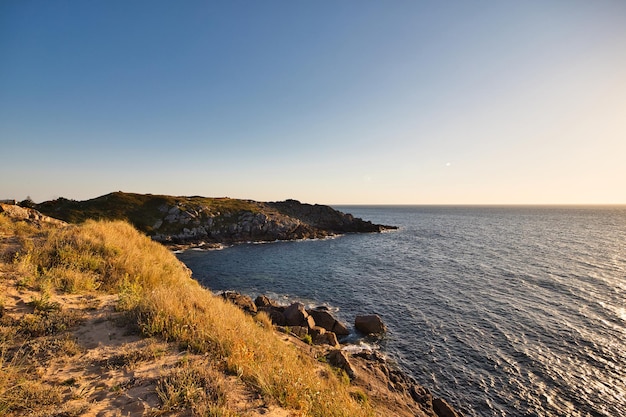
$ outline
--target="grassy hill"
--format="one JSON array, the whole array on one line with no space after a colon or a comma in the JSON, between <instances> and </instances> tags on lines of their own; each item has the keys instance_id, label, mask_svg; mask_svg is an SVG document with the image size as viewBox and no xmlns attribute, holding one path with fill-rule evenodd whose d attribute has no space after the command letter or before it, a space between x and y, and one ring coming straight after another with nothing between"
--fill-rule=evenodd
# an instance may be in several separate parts
<instances>
[{"instance_id":1,"label":"grassy hill","mask_svg":"<svg viewBox=\"0 0 626 417\"><path fill-rule=\"evenodd\" d=\"M267 316L261 314L253 318L200 286L169 250L148 238L123 221L89 220L76 226L14 219L0 213L0 350L0 415L78 416L129 411L133 415L174 415L231 416L247 415L302 416L374 416L374 409L363 392L349 383L344 376L277 336ZM154 203L154 199L134 197L133 204ZM103 337L92 334L99 326L108 328ZM145 367L156 362L160 364L151 375Z\"/></svg>"}]
</instances>

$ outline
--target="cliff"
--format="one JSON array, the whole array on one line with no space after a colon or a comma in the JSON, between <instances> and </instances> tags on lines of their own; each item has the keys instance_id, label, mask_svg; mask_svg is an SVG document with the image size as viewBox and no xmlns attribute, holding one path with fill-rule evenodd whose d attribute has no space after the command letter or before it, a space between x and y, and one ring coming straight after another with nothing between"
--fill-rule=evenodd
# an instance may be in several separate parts
<instances>
[{"instance_id":1,"label":"cliff","mask_svg":"<svg viewBox=\"0 0 626 417\"><path fill-rule=\"evenodd\" d=\"M260 202L226 198L183 197L115 192L91 200L77 201L62 198L38 204L35 208L46 215L72 223L78 223L89 219L126 220L157 242L173 244L229 243L251 241L265 241L319 238L346 233L364 233L379 232L397 227L375 224L335 210L328 206L304 204L294 200L279 202Z\"/></svg>"}]
</instances>

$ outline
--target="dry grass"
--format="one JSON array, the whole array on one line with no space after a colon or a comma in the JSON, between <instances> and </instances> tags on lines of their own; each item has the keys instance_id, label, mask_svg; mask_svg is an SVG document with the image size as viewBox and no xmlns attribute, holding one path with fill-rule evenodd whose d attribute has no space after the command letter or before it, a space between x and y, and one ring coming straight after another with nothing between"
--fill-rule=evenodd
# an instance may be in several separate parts
<instances>
[{"instance_id":1,"label":"dry grass","mask_svg":"<svg viewBox=\"0 0 626 417\"><path fill-rule=\"evenodd\" d=\"M78 322L79 318L54 306L50 295L56 293L86 293L103 292L119 295L118 309L125 312L142 334L177 343L181 348L190 352L203 354L210 366L192 361L181 365L161 379L157 387L163 411L185 408L195 415L235 416L227 407L226 396L220 382L227 374L235 376L261 395L266 401L291 410L293 415L308 416L348 416L353 417L374 415L370 405L324 364L319 363L277 337L268 318L262 314L254 320L234 306L213 295L191 278L189 271L170 251L141 234L128 224L120 221L88 221L78 226L25 231L28 226L11 224L0 214L0 236L11 236L19 240L12 263L9 267L23 287L38 290L40 295L31 302L36 312L26 315L16 327L19 334L31 337L58 335ZM35 379L24 380L22 364L13 357L8 361L3 354L0 372L0 416L8 414L20 404L39 404L42 408L49 402L59 402L58 391L41 386L34 390ZM123 353L112 361L123 366L141 360L150 360L154 352ZM3 353L15 334L0 327L0 341ZM69 341L66 355L71 355L72 350ZM28 233L37 235L37 239L28 239ZM39 397L33 400L34 391Z\"/></svg>"},{"instance_id":2,"label":"dry grass","mask_svg":"<svg viewBox=\"0 0 626 417\"><path fill-rule=\"evenodd\" d=\"M59 388L41 381L38 377L36 368L33 364L32 355L29 348L21 349L16 352L11 352L3 345L0 354L0 416L8 415L12 412L32 413L61 403L61 397Z\"/></svg>"},{"instance_id":3,"label":"dry grass","mask_svg":"<svg viewBox=\"0 0 626 417\"><path fill-rule=\"evenodd\" d=\"M226 392L221 373L212 366L203 361L195 361L183 360L178 366L158 380L156 391L162 404L162 411L167 412L177 410L191 409L195 415L204 416L222 416L227 417L237 415L227 409Z\"/></svg>"}]
</instances>

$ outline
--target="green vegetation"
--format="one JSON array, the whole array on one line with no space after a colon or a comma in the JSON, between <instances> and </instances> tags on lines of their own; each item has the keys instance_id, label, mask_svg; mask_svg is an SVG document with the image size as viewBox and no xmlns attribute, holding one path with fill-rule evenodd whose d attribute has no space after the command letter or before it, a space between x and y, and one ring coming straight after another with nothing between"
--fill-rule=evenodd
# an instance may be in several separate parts
<instances>
[{"instance_id":1,"label":"green vegetation","mask_svg":"<svg viewBox=\"0 0 626 417\"><path fill-rule=\"evenodd\" d=\"M64 309L52 299L59 294L114 294L118 297L117 309L126 315L128 324L145 336L177 344L195 358L182 363L158 381L157 392L162 404L161 412L185 409L196 415L237 415L228 408L226 382L231 374L260 395L266 402L292 410L294 416L338 416L353 417L374 415L371 406L328 366L313 359L277 337L267 316L249 317L236 307L201 287L170 251L151 240L124 221L88 220L78 226L39 228L9 221L0 213L0 238L17 243L3 253L0 269L24 290L37 291L30 306L35 310L18 322L2 319L0 326L0 416L20 412L35 414L50 404L62 404L62 385L54 386L40 380L37 369L28 359L30 354L13 348L15 340L42 337L41 343L58 343L64 355L72 356L82 349L63 333L81 321L80 316ZM111 368L124 367L156 358L162 353L156 348L148 346L145 350L120 353L103 365ZM142 200L142 196L115 193L108 196L113 202L106 217L123 216L119 205L131 198ZM217 210L231 209L245 203L231 200L211 200ZM63 415L74 415L85 408L83 404ZM83 387L74 389L77 397L86 397ZM165 200L158 201L152 196L150 204L163 204ZM67 210L75 217L79 211Z\"/></svg>"}]
</instances>

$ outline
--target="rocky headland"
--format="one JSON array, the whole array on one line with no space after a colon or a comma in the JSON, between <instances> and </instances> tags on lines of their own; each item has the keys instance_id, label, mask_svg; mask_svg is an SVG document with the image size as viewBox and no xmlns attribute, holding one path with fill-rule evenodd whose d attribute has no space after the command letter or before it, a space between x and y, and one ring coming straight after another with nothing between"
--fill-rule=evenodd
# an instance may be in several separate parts
<instances>
[{"instance_id":1,"label":"rocky headland","mask_svg":"<svg viewBox=\"0 0 626 417\"><path fill-rule=\"evenodd\" d=\"M156 241L169 245L208 246L212 244L321 238L347 233L374 233L397 228L393 226L374 224L324 205L312 205L293 200L278 202L262 202L225 198L183 197L115 192L90 200L78 201L61 198L39 204L35 208L46 215L72 223L77 223L89 219L126 220Z\"/></svg>"}]
</instances>

